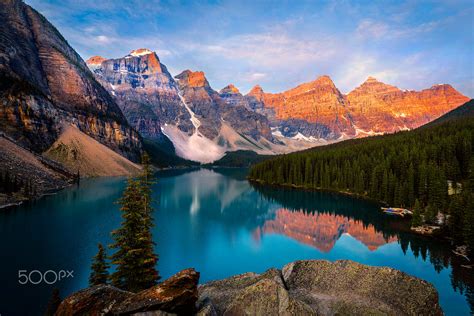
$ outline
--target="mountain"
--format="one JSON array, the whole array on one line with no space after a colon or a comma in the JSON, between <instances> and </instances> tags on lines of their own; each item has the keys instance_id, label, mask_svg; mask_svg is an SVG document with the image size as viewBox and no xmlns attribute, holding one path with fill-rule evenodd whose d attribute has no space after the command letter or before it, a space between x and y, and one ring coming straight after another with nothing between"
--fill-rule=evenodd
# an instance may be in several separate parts
<instances>
[{"instance_id":1,"label":"mountain","mask_svg":"<svg viewBox=\"0 0 474 316\"><path fill-rule=\"evenodd\" d=\"M250 150L263 154L275 154L303 148L301 144L284 144L274 137L267 117L252 110L248 105L246 100L234 86L230 85L224 89L220 93L212 89L203 72L186 70L173 78L155 52L142 48L133 51L119 59L106 59L99 56L91 57L87 62L97 79L111 94L129 121L147 141L149 148L168 147L167 140L171 141L173 145L169 155L176 154L185 159L207 163L217 160L229 151L240 150ZM150 141L158 145L153 145Z\"/></svg>"},{"instance_id":2,"label":"mountain","mask_svg":"<svg viewBox=\"0 0 474 316\"><path fill-rule=\"evenodd\" d=\"M346 96L349 103L349 111L353 120L353 124L358 130L369 131L375 133L392 133L396 131L416 128L433 120L464 103L470 99L457 92L452 86L445 84L436 85L421 91L403 91L396 87L382 83L370 76L364 83L352 91Z\"/></svg>"},{"instance_id":3,"label":"mountain","mask_svg":"<svg viewBox=\"0 0 474 316\"><path fill-rule=\"evenodd\" d=\"M250 109L249 103L248 102L245 97L241 94L237 87L236 87L232 84L230 84L225 87L219 91L219 94L222 99L227 103L234 106L242 106L248 108L246 109Z\"/></svg>"},{"instance_id":4,"label":"mountain","mask_svg":"<svg viewBox=\"0 0 474 316\"><path fill-rule=\"evenodd\" d=\"M423 128L425 128L442 123L449 121L460 120L464 119L465 118L474 118L474 99L471 99L471 100L462 105L447 113L435 120L423 126Z\"/></svg>"},{"instance_id":5,"label":"mountain","mask_svg":"<svg viewBox=\"0 0 474 316\"><path fill-rule=\"evenodd\" d=\"M188 104L192 112L204 121L199 125L199 131L208 138L213 139L219 135L222 125L226 123L238 133L250 138L254 141L258 142L262 137L269 141L273 141L273 139L267 118L250 110L243 104L229 102L218 93L211 88L203 72L194 72L187 70L176 76L179 86L183 96L184 101ZM241 94L236 89L230 94Z\"/></svg>"},{"instance_id":6,"label":"mountain","mask_svg":"<svg viewBox=\"0 0 474 316\"><path fill-rule=\"evenodd\" d=\"M308 83L304 83L294 88L281 93L264 93L260 87L255 87L246 95L251 100L253 109L261 108L268 108L273 110L275 114L274 118L277 122L278 129L284 136L295 137L299 132L306 137L312 137L328 139L338 139L342 134L354 135L355 133L347 106L347 101L345 96L340 92L332 81L328 76L322 76ZM291 127L296 127L293 131Z\"/></svg>"},{"instance_id":7,"label":"mountain","mask_svg":"<svg viewBox=\"0 0 474 316\"><path fill-rule=\"evenodd\" d=\"M436 223L436 217L439 212L457 220L446 228L459 245L470 244L470 249L474 249L474 240L468 236L461 236L458 231L473 231L474 222L470 220L473 214L462 210L472 210L471 206L474 201L472 178L474 126L473 100L446 114L433 123L422 126L414 130L360 139L354 139L266 160L255 165L250 169L249 178L259 183L314 189L333 190L352 195L368 197L390 206L414 209L429 224ZM460 193L448 189L453 183L462 188Z\"/></svg>"},{"instance_id":8,"label":"mountain","mask_svg":"<svg viewBox=\"0 0 474 316\"><path fill-rule=\"evenodd\" d=\"M437 85L421 91L403 91L395 87L378 81L371 76L361 85L346 95L342 94L328 76L322 76L311 82L302 84L294 88L281 93L265 93L260 86L256 86L245 96L249 105L254 111L266 115L270 120L274 135L280 134L287 137L310 139L316 142L322 139L330 141L388 133L403 130L412 129L427 123L469 100L449 85Z\"/></svg>"},{"instance_id":9,"label":"mountain","mask_svg":"<svg viewBox=\"0 0 474 316\"><path fill-rule=\"evenodd\" d=\"M9 205L14 205L28 199L40 197L45 194L49 194L67 186L73 182L74 175L57 163L46 158L41 155L20 146L12 139L1 133L0 134L0 209Z\"/></svg>"},{"instance_id":10,"label":"mountain","mask_svg":"<svg viewBox=\"0 0 474 316\"><path fill-rule=\"evenodd\" d=\"M134 160L138 160L141 150L140 136L131 128L120 109L108 93L96 80L85 63L51 23L29 6L18 0L7 0L0 3L0 35L0 130L20 144L39 153L47 150L56 141L65 125L72 124L84 133L118 153Z\"/></svg>"},{"instance_id":11,"label":"mountain","mask_svg":"<svg viewBox=\"0 0 474 316\"><path fill-rule=\"evenodd\" d=\"M87 63L103 86L111 93L130 123L144 138L158 140L164 136L160 128L166 124L176 124L180 130L186 133L192 133L194 128L190 121L191 116L182 105L177 87L171 75L155 53L147 49L138 49L121 58L113 59L105 59L94 57L90 58Z\"/></svg>"}]
</instances>

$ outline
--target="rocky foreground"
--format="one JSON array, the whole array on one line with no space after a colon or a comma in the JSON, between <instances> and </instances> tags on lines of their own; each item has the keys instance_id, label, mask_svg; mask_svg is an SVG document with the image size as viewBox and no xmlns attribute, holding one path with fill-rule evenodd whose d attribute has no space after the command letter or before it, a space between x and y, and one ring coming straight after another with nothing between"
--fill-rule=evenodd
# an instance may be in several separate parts
<instances>
[{"instance_id":1,"label":"rocky foreground","mask_svg":"<svg viewBox=\"0 0 474 316\"><path fill-rule=\"evenodd\" d=\"M295 261L286 265L282 270L271 269L262 274L247 273L208 283L198 286L199 273L192 269L183 270L157 286L138 293L127 292L108 285L95 286L75 293L65 299L58 308L56 315L219 315L442 315L437 292L431 284L394 269L372 267L345 260L333 262L321 260Z\"/></svg>"}]
</instances>

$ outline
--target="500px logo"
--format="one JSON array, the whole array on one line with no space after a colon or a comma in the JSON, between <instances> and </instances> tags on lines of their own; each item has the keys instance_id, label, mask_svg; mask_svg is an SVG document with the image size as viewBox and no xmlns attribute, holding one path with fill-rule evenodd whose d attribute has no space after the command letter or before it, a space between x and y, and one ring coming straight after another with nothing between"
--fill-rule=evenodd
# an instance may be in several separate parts
<instances>
[{"instance_id":1,"label":"500px logo","mask_svg":"<svg viewBox=\"0 0 474 316\"><path fill-rule=\"evenodd\" d=\"M37 270L32 270L28 272L28 270L18 270L18 280L19 284L23 285L27 284L31 284L35 285L43 282L47 284L53 284L64 279L69 278L74 278L73 272L75 271L63 270L56 271L52 270L48 270L44 272Z\"/></svg>"}]
</instances>

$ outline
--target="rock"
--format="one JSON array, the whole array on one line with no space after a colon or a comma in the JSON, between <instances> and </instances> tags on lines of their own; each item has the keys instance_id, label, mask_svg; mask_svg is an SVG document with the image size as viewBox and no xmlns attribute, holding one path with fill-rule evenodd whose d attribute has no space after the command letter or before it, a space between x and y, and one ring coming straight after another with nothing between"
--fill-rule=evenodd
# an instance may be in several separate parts
<instances>
[{"instance_id":1,"label":"rock","mask_svg":"<svg viewBox=\"0 0 474 316\"><path fill-rule=\"evenodd\" d=\"M211 316L224 315L434 315L442 315L437 292L431 284L391 268L379 267L372 267L346 260L331 262L323 260L307 260L290 263L281 270L271 269L262 274L246 273L197 286L199 275L194 269L185 269L161 284L136 294L122 291L110 286L97 286L77 292L64 300L58 310L58 315L101 315L139 315L144 316L187 315Z\"/></svg>"},{"instance_id":2,"label":"rock","mask_svg":"<svg viewBox=\"0 0 474 316\"><path fill-rule=\"evenodd\" d=\"M294 137L298 132L307 137L311 136L328 140L337 140L341 135L346 138L361 137L415 128L427 123L468 101L469 98L456 91L451 85L442 84L420 91L403 91L396 87L380 82L371 76L361 85L346 95L342 94L328 76L322 76L313 81L301 84L294 88L280 93L265 93L260 86L255 86L245 97L251 109L267 116L272 127L287 137ZM232 94L230 99L234 100L236 94Z\"/></svg>"},{"instance_id":3,"label":"rock","mask_svg":"<svg viewBox=\"0 0 474 316\"><path fill-rule=\"evenodd\" d=\"M56 162L50 160L18 145L12 140L4 136L0 136L0 172L6 170L8 171L10 175L15 175L16 179L20 179L25 183L30 182L33 188L29 196L21 190L12 195L8 194L0 194L0 208L6 205L16 205L22 201L31 198L36 198L45 194L49 194L57 191L69 185L74 175L70 173Z\"/></svg>"},{"instance_id":4,"label":"rock","mask_svg":"<svg viewBox=\"0 0 474 316\"><path fill-rule=\"evenodd\" d=\"M73 124L83 132L108 147L134 161L139 159L141 151L141 141L139 136L130 126L118 106L107 92L96 80L80 56L67 42L54 26L43 16L22 1L18 0L0 1L0 32L2 36L0 43L0 118L0 130L23 146L40 153L48 149L58 137L65 123Z\"/></svg>"},{"instance_id":5,"label":"rock","mask_svg":"<svg viewBox=\"0 0 474 316\"><path fill-rule=\"evenodd\" d=\"M285 266L282 270L283 278L289 290L290 296L296 297L313 308L317 313L325 315L334 314L343 314L360 315L375 314L398 315L443 315L439 304L437 291L430 283L410 276L395 269L372 267L346 260L331 262L323 260L309 260L307 261L296 261Z\"/></svg>"},{"instance_id":6,"label":"rock","mask_svg":"<svg viewBox=\"0 0 474 316\"><path fill-rule=\"evenodd\" d=\"M199 287L199 301L203 306L203 302L210 302L215 310L217 315L275 315L279 314L310 315L314 314L309 307L293 298L290 298L283 282L280 271L276 269L271 269L260 275L253 273L247 273L235 276L226 279L208 283Z\"/></svg>"},{"instance_id":7,"label":"rock","mask_svg":"<svg viewBox=\"0 0 474 316\"><path fill-rule=\"evenodd\" d=\"M428 225L425 225L427 224L419 226L409 228L415 233L423 235L431 235L435 234L441 230L441 228L440 226L436 226Z\"/></svg>"},{"instance_id":8,"label":"rock","mask_svg":"<svg viewBox=\"0 0 474 316\"><path fill-rule=\"evenodd\" d=\"M109 285L99 285L79 291L71 295L63 300L58 308L55 315L59 316L90 315L101 315L109 313L111 311L112 307L133 295L133 293L124 291L121 290Z\"/></svg>"},{"instance_id":9,"label":"rock","mask_svg":"<svg viewBox=\"0 0 474 316\"><path fill-rule=\"evenodd\" d=\"M216 316L218 315L216 310L214 306L210 300L208 299L204 299L201 303L198 311L196 315L199 316Z\"/></svg>"},{"instance_id":10,"label":"rock","mask_svg":"<svg viewBox=\"0 0 474 316\"><path fill-rule=\"evenodd\" d=\"M247 95L253 108L261 108L260 103L263 107L273 109L275 113L275 117L272 121L272 125L278 126L281 132L280 121L284 122L291 119L296 120L292 122L300 124L294 127L304 135L317 137L322 135L326 139L337 139L343 133L350 135L354 135L355 131L352 125L348 111L346 98L336 87L332 81L328 76L322 76L311 82L301 84L294 88L281 93L264 93L262 89L258 86L254 87ZM303 120L311 124L305 125L299 123ZM285 123L287 127L292 121ZM331 132L323 132L328 128Z\"/></svg>"},{"instance_id":11,"label":"rock","mask_svg":"<svg viewBox=\"0 0 474 316\"><path fill-rule=\"evenodd\" d=\"M436 290L429 283L407 275L394 269L370 267L349 261L337 261L332 263L328 261L318 260L298 261L287 265L281 270L271 269L263 274L248 273L231 277L226 279L207 283L199 287L199 300L201 308L212 305L217 315L368 315L442 315Z\"/></svg>"},{"instance_id":12,"label":"rock","mask_svg":"<svg viewBox=\"0 0 474 316\"><path fill-rule=\"evenodd\" d=\"M197 286L199 279L199 273L192 269L186 269L169 278L161 284L133 295L127 298L119 304L114 306L111 313L115 315L126 315L138 313L146 313L142 315L156 315L147 313L157 311L180 315L189 315L195 312L195 304L198 299L198 291Z\"/></svg>"},{"instance_id":13,"label":"rock","mask_svg":"<svg viewBox=\"0 0 474 316\"><path fill-rule=\"evenodd\" d=\"M364 83L349 93L347 97L350 112L353 122L360 130L371 131L378 133L390 133L406 129L413 129L425 124L435 119L466 102L470 99L457 91L452 86L448 85L436 85L430 88L419 91L415 91L401 90L394 86L383 83L370 76Z\"/></svg>"},{"instance_id":14,"label":"rock","mask_svg":"<svg viewBox=\"0 0 474 316\"><path fill-rule=\"evenodd\" d=\"M144 138L159 140L164 137L161 128L166 124L176 124L180 130L186 133L192 133L194 128L190 120L190 114L182 104L176 82L168 71L165 65L161 63L156 53L142 48L133 51L121 58L102 60L98 63L97 58L88 59L88 65L93 71L99 82L111 93L130 123Z\"/></svg>"},{"instance_id":15,"label":"rock","mask_svg":"<svg viewBox=\"0 0 474 316\"><path fill-rule=\"evenodd\" d=\"M288 292L281 284L281 283L272 279L263 279L245 288L235 294L225 310L224 315L316 315L311 309L310 307L301 302L290 297Z\"/></svg>"}]
</instances>

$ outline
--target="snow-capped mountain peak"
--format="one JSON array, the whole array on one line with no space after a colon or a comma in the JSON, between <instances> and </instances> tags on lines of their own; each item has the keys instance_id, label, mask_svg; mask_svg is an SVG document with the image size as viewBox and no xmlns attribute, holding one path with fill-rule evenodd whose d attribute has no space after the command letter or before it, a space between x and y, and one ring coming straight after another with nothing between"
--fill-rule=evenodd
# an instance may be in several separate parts
<instances>
[{"instance_id":1,"label":"snow-capped mountain peak","mask_svg":"<svg viewBox=\"0 0 474 316\"><path fill-rule=\"evenodd\" d=\"M129 55L131 56L138 57L154 53L150 50L145 48L138 48L140 49L132 50Z\"/></svg>"}]
</instances>

